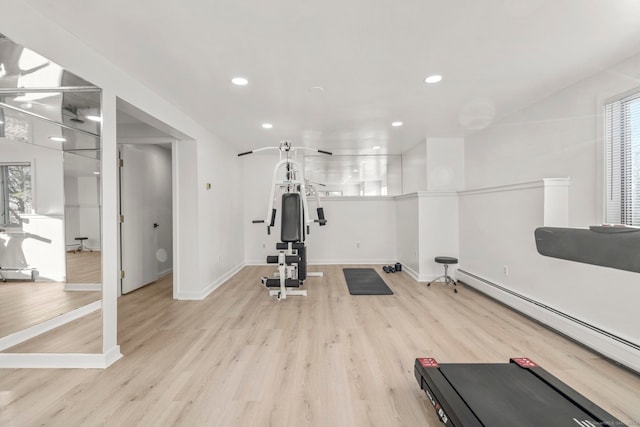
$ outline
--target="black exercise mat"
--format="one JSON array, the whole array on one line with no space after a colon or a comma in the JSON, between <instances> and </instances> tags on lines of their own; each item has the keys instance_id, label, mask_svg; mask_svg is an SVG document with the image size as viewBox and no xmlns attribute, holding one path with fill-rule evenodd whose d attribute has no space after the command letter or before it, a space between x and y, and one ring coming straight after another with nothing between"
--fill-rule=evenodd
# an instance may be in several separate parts
<instances>
[{"instance_id":1,"label":"black exercise mat","mask_svg":"<svg viewBox=\"0 0 640 427\"><path fill-rule=\"evenodd\" d=\"M350 295L391 295L394 294L374 269L370 268L344 268L343 270L349 291Z\"/></svg>"}]
</instances>

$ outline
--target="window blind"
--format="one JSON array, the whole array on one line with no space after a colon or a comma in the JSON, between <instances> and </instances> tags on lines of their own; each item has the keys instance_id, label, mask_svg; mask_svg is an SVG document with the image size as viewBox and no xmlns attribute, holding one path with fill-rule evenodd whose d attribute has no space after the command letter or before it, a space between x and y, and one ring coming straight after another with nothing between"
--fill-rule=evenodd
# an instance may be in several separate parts
<instances>
[{"instance_id":1,"label":"window blind","mask_svg":"<svg viewBox=\"0 0 640 427\"><path fill-rule=\"evenodd\" d=\"M606 222L634 226L640 226L640 92L605 105L606 195Z\"/></svg>"}]
</instances>

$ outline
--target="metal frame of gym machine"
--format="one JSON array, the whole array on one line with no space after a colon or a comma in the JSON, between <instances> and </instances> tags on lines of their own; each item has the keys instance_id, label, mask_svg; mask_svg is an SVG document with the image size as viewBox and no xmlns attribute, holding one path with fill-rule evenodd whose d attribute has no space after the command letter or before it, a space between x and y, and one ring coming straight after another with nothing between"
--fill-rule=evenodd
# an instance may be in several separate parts
<instances>
[{"instance_id":1,"label":"metal frame of gym machine","mask_svg":"<svg viewBox=\"0 0 640 427\"><path fill-rule=\"evenodd\" d=\"M271 234L271 228L275 227L276 213L274 206L276 198L282 190L283 203L285 194L299 194L300 212L297 219L300 223L294 226L301 230L299 242L283 239L285 220L283 216L281 235L282 242L276 245L280 253L276 256L267 256L267 263L278 263L278 270L274 275L276 279L261 278L262 284L268 288L272 288L277 282L277 289L270 289L269 296L276 296L278 300L286 299L288 295L307 296L307 291L298 288L307 276L314 277L323 277L323 272L306 272L306 249L304 245L305 236L310 233L310 225L317 222L321 227L327 224L315 184L305 180L303 171L296 162L298 149L329 155L333 155L331 152L307 147L293 147L290 141L282 141L278 147L264 147L241 153L237 156L242 156L268 150L278 150L281 158L274 168L268 209L264 220L254 220L253 223L267 223L267 234ZM307 191L314 196L316 203L317 219L312 219L309 213L307 197ZM300 281L298 263L304 263L304 275ZM279 175L284 165L285 169L284 178L279 180ZM294 159L291 158L290 153L294 153Z\"/></svg>"}]
</instances>

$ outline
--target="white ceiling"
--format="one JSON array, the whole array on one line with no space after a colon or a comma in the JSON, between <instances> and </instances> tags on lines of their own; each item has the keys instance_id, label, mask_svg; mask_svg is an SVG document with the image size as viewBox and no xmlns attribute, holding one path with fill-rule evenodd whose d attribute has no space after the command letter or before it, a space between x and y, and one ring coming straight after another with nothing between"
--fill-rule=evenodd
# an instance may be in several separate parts
<instances>
[{"instance_id":1,"label":"white ceiling","mask_svg":"<svg viewBox=\"0 0 640 427\"><path fill-rule=\"evenodd\" d=\"M461 136L640 52L640 0L400 0L326 0L322 1L288 0L223 0L139 1L113 0L104 2L25 0L86 43L242 151L261 146L275 145L284 138L295 144L327 149L370 153L373 145L381 145L383 152L398 153L413 146L428 136ZM426 76L437 73L445 76L441 83L429 86L423 82ZM242 88L229 83L233 76L245 76L250 83ZM260 128L265 121L274 124L270 131ZM404 127L391 128L392 121L403 121Z\"/></svg>"}]
</instances>

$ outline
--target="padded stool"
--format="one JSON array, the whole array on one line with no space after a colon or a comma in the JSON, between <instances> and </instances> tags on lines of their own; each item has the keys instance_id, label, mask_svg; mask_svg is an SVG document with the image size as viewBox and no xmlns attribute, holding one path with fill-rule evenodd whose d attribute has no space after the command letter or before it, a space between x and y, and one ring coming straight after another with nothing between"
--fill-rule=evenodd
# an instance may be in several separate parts
<instances>
[{"instance_id":1,"label":"padded stool","mask_svg":"<svg viewBox=\"0 0 640 427\"><path fill-rule=\"evenodd\" d=\"M448 275L448 266L451 264L457 264L459 259L452 257L441 256L439 257L435 257L434 260L436 263L443 264L444 268L444 275L438 277L432 281L426 284L429 286L440 279L444 279L443 283L446 285L452 285L455 293L457 293L456 281L452 277Z\"/></svg>"},{"instance_id":2,"label":"padded stool","mask_svg":"<svg viewBox=\"0 0 640 427\"><path fill-rule=\"evenodd\" d=\"M84 244L84 240L86 240L89 238L87 237L75 237L74 240L79 241L79 247L73 252L81 252L85 250ZM92 252L91 248L90 250L89 248L88 250Z\"/></svg>"}]
</instances>

